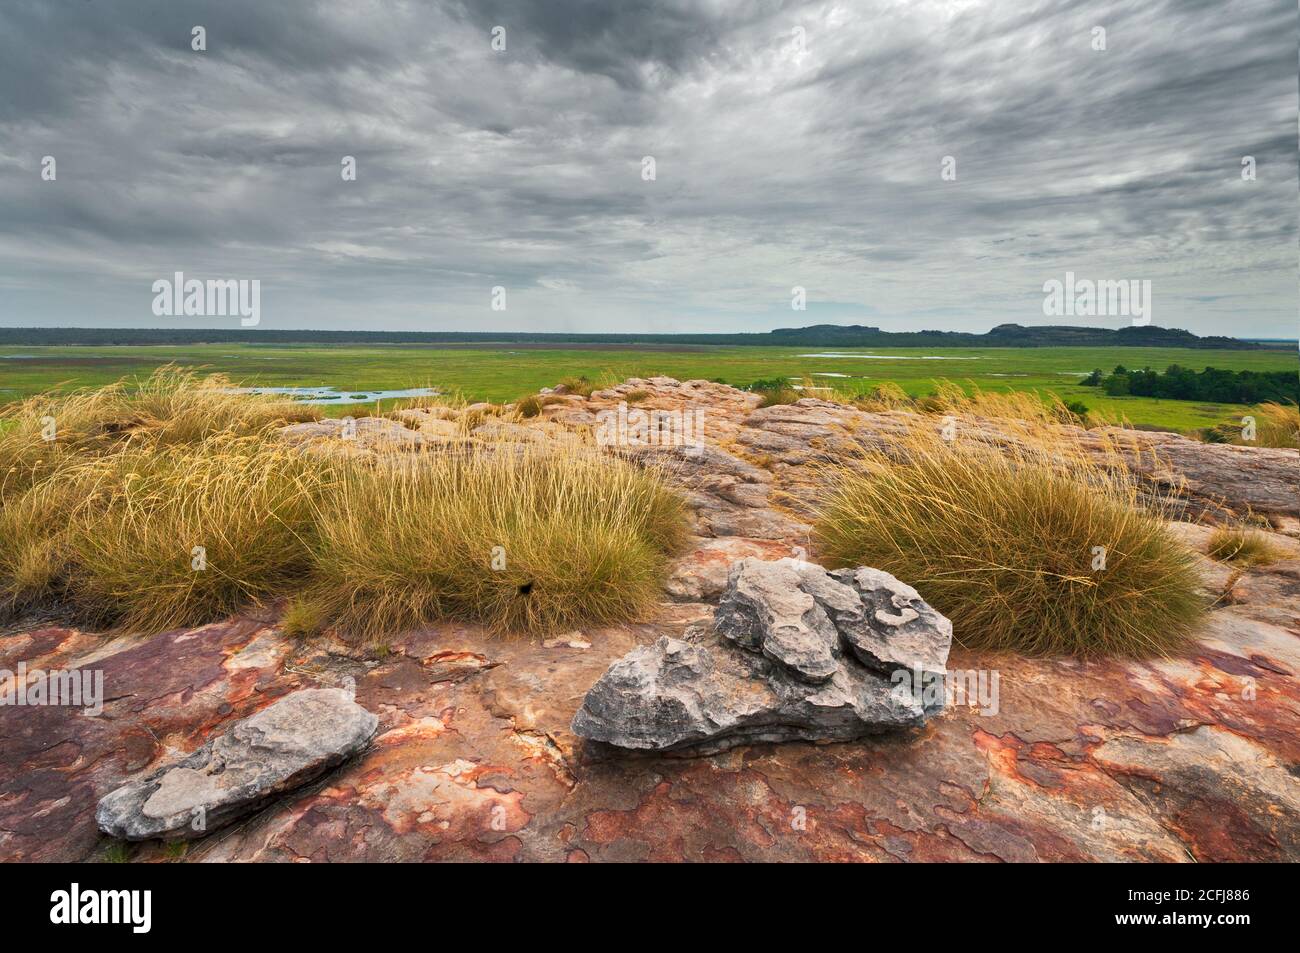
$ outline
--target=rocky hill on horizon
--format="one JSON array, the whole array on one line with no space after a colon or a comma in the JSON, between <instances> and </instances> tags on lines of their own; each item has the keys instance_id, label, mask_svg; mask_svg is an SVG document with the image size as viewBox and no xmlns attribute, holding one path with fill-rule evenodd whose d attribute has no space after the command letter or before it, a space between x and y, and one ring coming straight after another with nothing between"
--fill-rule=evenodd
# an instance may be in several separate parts
<instances>
[{"instance_id":1,"label":"rocky hill on horizon","mask_svg":"<svg viewBox=\"0 0 1300 953\"><path fill-rule=\"evenodd\" d=\"M279 330L255 328L207 328L181 329L36 327L0 329L0 346L134 346L221 343L416 344L495 343L580 344L605 345L669 344L692 345L831 347L1167 347L1248 350L1264 349L1270 345L1221 336L1198 336L1188 331L1150 326L1127 326L1116 329L1091 327L999 325L984 333L931 330L891 332L868 326L823 324L796 328L780 328L760 333L692 333L670 334L522 332Z\"/></svg>"}]
</instances>

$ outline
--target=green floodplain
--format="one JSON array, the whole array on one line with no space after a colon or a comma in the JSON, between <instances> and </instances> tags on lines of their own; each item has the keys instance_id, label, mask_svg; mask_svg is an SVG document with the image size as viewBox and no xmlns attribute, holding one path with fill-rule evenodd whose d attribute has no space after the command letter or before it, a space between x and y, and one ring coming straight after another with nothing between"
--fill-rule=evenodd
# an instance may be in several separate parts
<instances>
[{"instance_id":1,"label":"green floodplain","mask_svg":"<svg viewBox=\"0 0 1300 953\"><path fill-rule=\"evenodd\" d=\"M162 364L175 363L225 375L248 386L327 387L344 396L366 391L432 388L474 401L507 402L575 375L602 383L658 375L687 379L719 380L738 386L781 377L860 391L880 382L895 382L913 396L925 395L942 379L987 390L1049 392L1135 425L1185 431L1233 421L1248 410L1242 405L1132 397L1111 397L1078 383L1095 367L1108 373L1117 365L1160 370L1176 363L1199 371L1208 366L1234 370L1300 370L1295 349L1243 350L1111 347L968 348L844 348L675 345L558 346L504 342L498 345L449 346L385 345L210 344L166 346L0 347L0 406L41 392L102 385L126 377L143 377ZM320 404L326 415L357 413L357 404ZM395 398L374 402L381 411L397 405Z\"/></svg>"}]
</instances>

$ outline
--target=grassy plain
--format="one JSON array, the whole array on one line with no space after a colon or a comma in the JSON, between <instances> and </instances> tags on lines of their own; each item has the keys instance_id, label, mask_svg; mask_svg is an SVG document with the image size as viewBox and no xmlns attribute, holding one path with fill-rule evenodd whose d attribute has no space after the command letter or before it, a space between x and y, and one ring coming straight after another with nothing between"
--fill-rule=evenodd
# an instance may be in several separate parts
<instances>
[{"instance_id":1,"label":"grassy plain","mask_svg":"<svg viewBox=\"0 0 1300 953\"><path fill-rule=\"evenodd\" d=\"M1092 409L1132 423L1181 431L1237 421L1248 409L1239 405L1137 398L1112 398L1077 383L1091 369L1111 370L1116 364L1162 370L1169 365L1261 370L1298 369L1297 356L1293 350L1230 351L1153 348L828 349L765 347L656 346L606 348L533 346L505 343L494 347L361 346L322 346L239 344L127 347L0 347L0 405L47 390L107 384L124 376L146 376L157 366L173 362L227 375L240 383L270 386L332 386L340 391L432 387L455 392L469 400L509 401L573 375L603 382L661 374L683 379L719 379L738 386L776 377L805 378L857 389L894 381L913 397L929 393L938 379L975 384L986 391L1052 391L1066 401L1081 400ZM356 404L321 408L328 415L357 414Z\"/></svg>"}]
</instances>

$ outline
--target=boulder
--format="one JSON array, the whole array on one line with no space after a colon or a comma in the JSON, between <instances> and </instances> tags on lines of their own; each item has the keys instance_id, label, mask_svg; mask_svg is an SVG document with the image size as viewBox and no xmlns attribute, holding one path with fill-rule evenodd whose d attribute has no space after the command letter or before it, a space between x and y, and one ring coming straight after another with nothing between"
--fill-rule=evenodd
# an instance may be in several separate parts
<instances>
[{"instance_id":1,"label":"boulder","mask_svg":"<svg viewBox=\"0 0 1300 953\"><path fill-rule=\"evenodd\" d=\"M912 589L885 572L864 568L829 573L816 565L788 558L773 561L745 558L734 563L712 627L692 629L683 639L667 637L633 650L610 666L587 694L572 722L572 731L581 737L623 748L708 754L745 742L844 741L894 729L918 727L943 707L943 691L922 691L916 680L942 679L951 642L951 624Z\"/></svg>"},{"instance_id":2,"label":"boulder","mask_svg":"<svg viewBox=\"0 0 1300 953\"><path fill-rule=\"evenodd\" d=\"M155 838L170 840L195 839L261 807L286 792L312 780L364 748L376 733L378 720L341 689L309 689L292 693L252 716L238 722L179 762L161 767L141 779L122 786L99 801L95 819L104 834L133 841Z\"/></svg>"}]
</instances>

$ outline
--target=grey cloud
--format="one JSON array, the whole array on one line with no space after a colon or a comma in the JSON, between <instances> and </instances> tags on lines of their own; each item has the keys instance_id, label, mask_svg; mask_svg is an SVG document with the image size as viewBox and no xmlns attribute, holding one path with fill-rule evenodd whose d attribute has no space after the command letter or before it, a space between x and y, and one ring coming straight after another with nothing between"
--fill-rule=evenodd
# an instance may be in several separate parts
<instances>
[{"instance_id":1,"label":"grey cloud","mask_svg":"<svg viewBox=\"0 0 1300 953\"><path fill-rule=\"evenodd\" d=\"M150 281L173 270L264 279L267 321L285 326L633 330L756 330L832 318L896 328L1034 323L1042 281L1065 272L1155 279L1162 322L1206 333L1295 334L1296 161L1295 9L1280 0L995 3L990 0L917 0L913 3L519 0L407 3L108 0L11 0L0 7L0 286L0 324L145 323ZM795 283L810 289L807 314L779 313ZM491 285L511 287L509 312L486 311ZM188 49L193 24L208 28L208 52ZM1256 156L1259 181L1240 181L1241 156ZM58 181L40 181L40 157L57 157ZM1107 26L1107 52L1089 48L1092 25ZM341 156L357 157L358 181L340 180ZM490 50L490 29L507 27L508 52ZM957 182L939 179L942 156L957 157ZM641 156L657 159L657 181L641 181Z\"/></svg>"}]
</instances>

